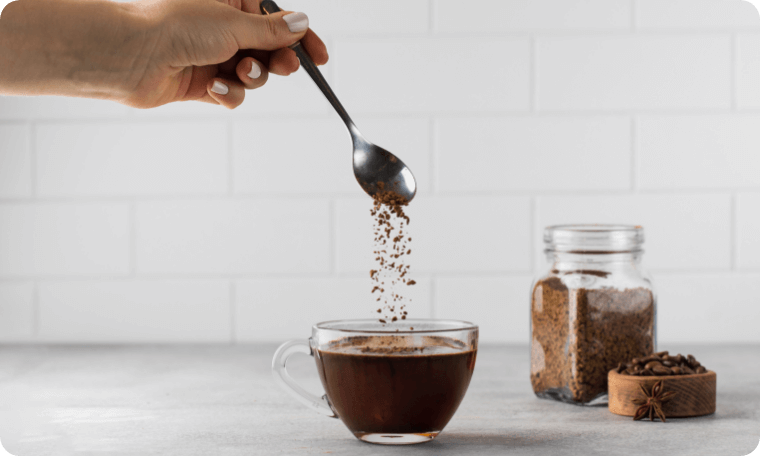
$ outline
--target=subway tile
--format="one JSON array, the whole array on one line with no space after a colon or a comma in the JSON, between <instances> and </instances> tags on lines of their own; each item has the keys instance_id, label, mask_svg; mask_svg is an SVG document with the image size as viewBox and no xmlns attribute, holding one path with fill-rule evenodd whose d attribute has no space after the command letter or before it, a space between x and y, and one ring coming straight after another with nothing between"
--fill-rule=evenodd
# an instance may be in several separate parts
<instances>
[{"instance_id":1,"label":"subway tile","mask_svg":"<svg viewBox=\"0 0 760 456\"><path fill-rule=\"evenodd\" d=\"M75 119L80 118L87 119L116 118L129 112L129 108L125 106L112 101L79 98L48 96L25 97L17 96L0 96L0 120L27 120L50 119Z\"/></svg>"},{"instance_id":2,"label":"subway tile","mask_svg":"<svg viewBox=\"0 0 760 456\"><path fill-rule=\"evenodd\" d=\"M438 148L438 189L448 191L550 190L585 190L630 189L631 137L631 121L626 117L606 118L554 118L532 117L528 118L446 118L438 120L436 131Z\"/></svg>"},{"instance_id":3,"label":"subway tile","mask_svg":"<svg viewBox=\"0 0 760 456\"><path fill-rule=\"evenodd\" d=\"M67 203L59 204L39 203L31 204L0 204L0 258L0 276L57 275L66 276L91 275L119 275L129 273L129 212L127 204L111 203Z\"/></svg>"},{"instance_id":4,"label":"subway tile","mask_svg":"<svg viewBox=\"0 0 760 456\"><path fill-rule=\"evenodd\" d=\"M542 197L538 199L538 220L536 239L542 239L543 228L550 225L603 223L614 224L643 225L646 237L643 260L645 267L654 270L702 270L729 269L731 265L731 199L729 194L706 194L696 195L673 195L568 196ZM543 245L536 245L537 250L543 250Z\"/></svg>"},{"instance_id":5,"label":"subway tile","mask_svg":"<svg viewBox=\"0 0 760 456\"><path fill-rule=\"evenodd\" d=\"M760 108L760 35L750 34L739 34L737 40L737 62L736 79L737 107L742 108L751 109Z\"/></svg>"},{"instance_id":6,"label":"subway tile","mask_svg":"<svg viewBox=\"0 0 760 456\"><path fill-rule=\"evenodd\" d=\"M760 116L659 116L642 118L638 124L638 144L640 159L640 184L643 189L698 189L744 187L760 187L760 155L758 151L760 147Z\"/></svg>"},{"instance_id":7,"label":"subway tile","mask_svg":"<svg viewBox=\"0 0 760 456\"><path fill-rule=\"evenodd\" d=\"M151 195L200 194L226 193L228 188L227 126L222 122L189 122L155 123L53 124L38 126L36 130L37 172L38 193L43 196L65 197L76 196Z\"/></svg>"},{"instance_id":8,"label":"subway tile","mask_svg":"<svg viewBox=\"0 0 760 456\"><path fill-rule=\"evenodd\" d=\"M637 21L638 29L663 29L667 30L682 29L729 29L756 28L760 27L760 17L755 7L747 1L729 0L638 0Z\"/></svg>"},{"instance_id":9,"label":"subway tile","mask_svg":"<svg viewBox=\"0 0 760 456\"><path fill-rule=\"evenodd\" d=\"M0 198L21 198L31 196L32 192L31 152L29 146L30 129L25 125L0 125Z\"/></svg>"},{"instance_id":10,"label":"subway tile","mask_svg":"<svg viewBox=\"0 0 760 456\"><path fill-rule=\"evenodd\" d=\"M143 274L205 274L288 273L326 273L330 271L330 242L328 201L319 199L285 199L281 200L205 200L201 201L147 202L138 203L136 213L136 246L137 272Z\"/></svg>"},{"instance_id":11,"label":"subway tile","mask_svg":"<svg viewBox=\"0 0 760 456\"><path fill-rule=\"evenodd\" d=\"M236 282L236 333L238 341L249 342L283 342L290 338L310 338L312 325L324 321L348 319L378 319L377 304L371 294L371 281L368 276L363 278L285 279L263 279L241 280ZM420 279L415 286L408 287L405 297L411 300L407 307L410 318L430 318L430 280Z\"/></svg>"},{"instance_id":12,"label":"subway tile","mask_svg":"<svg viewBox=\"0 0 760 456\"><path fill-rule=\"evenodd\" d=\"M737 262L739 268L760 268L760 193L756 192L752 193L740 193L737 197L737 248Z\"/></svg>"},{"instance_id":13,"label":"subway tile","mask_svg":"<svg viewBox=\"0 0 760 456\"><path fill-rule=\"evenodd\" d=\"M122 343L229 342L231 338L230 291L229 281L223 280L169 280L163 281L129 280L125 281L86 281L66 282L62 281L44 282L39 285L39 338L45 342L88 343Z\"/></svg>"},{"instance_id":14,"label":"subway tile","mask_svg":"<svg viewBox=\"0 0 760 456\"><path fill-rule=\"evenodd\" d=\"M429 17L429 0L386 0L382 2L347 0L324 0L317 2L310 0L290 0L287 5L287 9L294 11L304 11L309 17L310 28L323 37L335 34L383 34L424 33L428 31Z\"/></svg>"},{"instance_id":15,"label":"subway tile","mask_svg":"<svg viewBox=\"0 0 760 456\"><path fill-rule=\"evenodd\" d=\"M306 194L338 192L360 193L352 168L352 143L343 124L336 115L333 119L320 120L316 119L236 122L234 126L234 179L235 191L239 193L297 193ZM394 119L390 118L363 118L358 123L368 139L396 154L412 169L422 189L429 188L430 149L429 142L429 121L425 118Z\"/></svg>"},{"instance_id":16,"label":"subway tile","mask_svg":"<svg viewBox=\"0 0 760 456\"><path fill-rule=\"evenodd\" d=\"M405 209L412 222L406 230L412 239L409 245L412 252L406 263L411 265L411 273L449 272L529 271L530 267L530 205L528 197L496 197L492 196L470 197L455 196L445 197L431 197L419 196ZM373 249L373 219L370 214L371 202L370 198L338 200L336 204L337 223L336 234L338 271L343 272L360 272L365 273L374 268Z\"/></svg>"},{"instance_id":17,"label":"subway tile","mask_svg":"<svg viewBox=\"0 0 760 456\"><path fill-rule=\"evenodd\" d=\"M760 292L760 274L667 274L663 273L652 276L658 293L657 322L658 344L666 349L665 343L757 343L757 323L760 319L760 308L757 304L757 297Z\"/></svg>"},{"instance_id":18,"label":"subway tile","mask_svg":"<svg viewBox=\"0 0 760 456\"><path fill-rule=\"evenodd\" d=\"M513 277L440 277L436 279L436 318L455 319L470 321L479 326L479 339L481 343L513 343L526 344L529 340L529 306L531 277L526 275Z\"/></svg>"},{"instance_id":19,"label":"subway tile","mask_svg":"<svg viewBox=\"0 0 760 456\"><path fill-rule=\"evenodd\" d=\"M537 55L538 106L540 110L597 110L728 109L731 105L732 67L731 58L731 37L722 35L694 36L647 36L624 35L619 36L571 37L548 37L539 39Z\"/></svg>"},{"instance_id":20,"label":"subway tile","mask_svg":"<svg viewBox=\"0 0 760 456\"><path fill-rule=\"evenodd\" d=\"M0 342L21 342L30 340L34 335L34 286L32 282L0 282Z\"/></svg>"},{"instance_id":21,"label":"subway tile","mask_svg":"<svg viewBox=\"0 0 760 456\"><path fill-rule=\"evenodd\" d=\"M463 12L463 5L461 1L453 0L435 0L434 6L436 13L436 32L471 32L475 33L490 32L559 31L582 30L628 30L631 25L631 2L627 0L534 0L530 1L518 0L510 0L492 1L482 6L487 14L468 14Z\"/></svg>"},{"instance_id":22,"label":"subway tile","mask_svg":"<svg viewBox=\"0 0 760 456\"><path fill-rule=\"evenodd\" d=\"M336 91L349 112L396 113L423 112L494 112L525 111L529 109L530 48L528 38L454 38L358 40L336 40Z\"/></svg>"}]
</instances>

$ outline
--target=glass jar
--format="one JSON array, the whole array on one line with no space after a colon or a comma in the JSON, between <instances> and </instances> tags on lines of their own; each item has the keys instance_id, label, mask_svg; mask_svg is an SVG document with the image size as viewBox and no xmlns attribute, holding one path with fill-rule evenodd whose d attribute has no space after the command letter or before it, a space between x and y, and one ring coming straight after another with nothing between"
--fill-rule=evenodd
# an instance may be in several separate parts
<instances>
[{"instance_id":1,"label":"glass jar","mask_svg":"<svg viewBox=\"0 0 760 456\"><path fill-rule=\"evenodd\" d=\"M643 228L636 226L606 225L565 225L547 227L544 234L545 252L550 267L533 282L531 301L531 383L536 396L582 405L592 405L607 402L607 373L620 363L655 352L656 297L652 282L640 267L644 237Z\"/></svg>"}]
</instances>

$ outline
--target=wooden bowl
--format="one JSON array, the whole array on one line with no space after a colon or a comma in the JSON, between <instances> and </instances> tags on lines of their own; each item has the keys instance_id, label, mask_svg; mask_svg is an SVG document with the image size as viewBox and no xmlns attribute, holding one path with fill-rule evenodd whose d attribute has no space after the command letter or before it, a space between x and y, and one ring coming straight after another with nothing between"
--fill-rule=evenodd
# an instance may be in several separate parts
<instances>
[{"instance_id":1,"label":"wooden bowl","mask_svg":"<svg viewBox=\"0 0 760 456\"><path fill-rule=\"evenodd\" d=\"M656 382L663 380L663 392L674 391L678 393L663 405L663 412L667 418L676 417L693 417L706 415L714 413L716 409L716 373L712 371L700 374L669 376L634 376L616 373L616 370L611 370L608 375L608 408L613 413L625 416L634 416L637 406L631 400L638 398L644 398L639 385L643 385L649 393Z\"/></svg>"}]
</instances>

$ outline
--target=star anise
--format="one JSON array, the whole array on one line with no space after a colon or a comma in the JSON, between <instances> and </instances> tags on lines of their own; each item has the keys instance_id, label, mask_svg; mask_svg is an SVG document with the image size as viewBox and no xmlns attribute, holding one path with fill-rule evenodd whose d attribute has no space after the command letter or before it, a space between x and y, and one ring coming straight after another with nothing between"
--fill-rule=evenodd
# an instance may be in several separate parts
<instances>
[{"instance_id":1,"label":"star anise","mask_svg":"<svg viewBox=\"0 0 760 456\"><path fill-rule=\"evenodd\" d=\"M645 399L633 399L632 402L639 406L634 415L634 420L639 420L648 415L650 420L654 421L655 416L659 418L662 422L666 422L666 418L661 406L671 399L677 393L674 391L664 392L663 381L659 380L652 388L651 393L646 391L642 385L638 385L644 395Z\"/></svg>"}]
</instances>

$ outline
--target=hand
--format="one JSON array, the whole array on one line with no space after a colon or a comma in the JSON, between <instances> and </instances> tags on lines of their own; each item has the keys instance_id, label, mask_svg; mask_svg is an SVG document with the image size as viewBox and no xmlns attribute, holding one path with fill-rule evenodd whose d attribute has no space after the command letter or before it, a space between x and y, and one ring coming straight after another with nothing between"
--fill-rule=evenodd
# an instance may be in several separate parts
<instances>
[{"instance_id":1,"label":"hand","mask_svg":"<svg viewBox=\"0 0 760 456\"><path fill-rule=\"evenodd\" d=\"M150 24L145 54L134 59L140 63L131 75L126 97L117 101L134 107L149 108L176 101L196 100L222 105L232 110L243 102L246 89L257 89L266 83L269 72L286 76L300 68L295 52L287 47L299 40L317 65L325 64L328 59L326 47L319 37L308 28L308 18L302 13L281 12L270 15L260 15L259 0L144 0L133 4L139 15Z\"/></svg>"}]
</instances>

